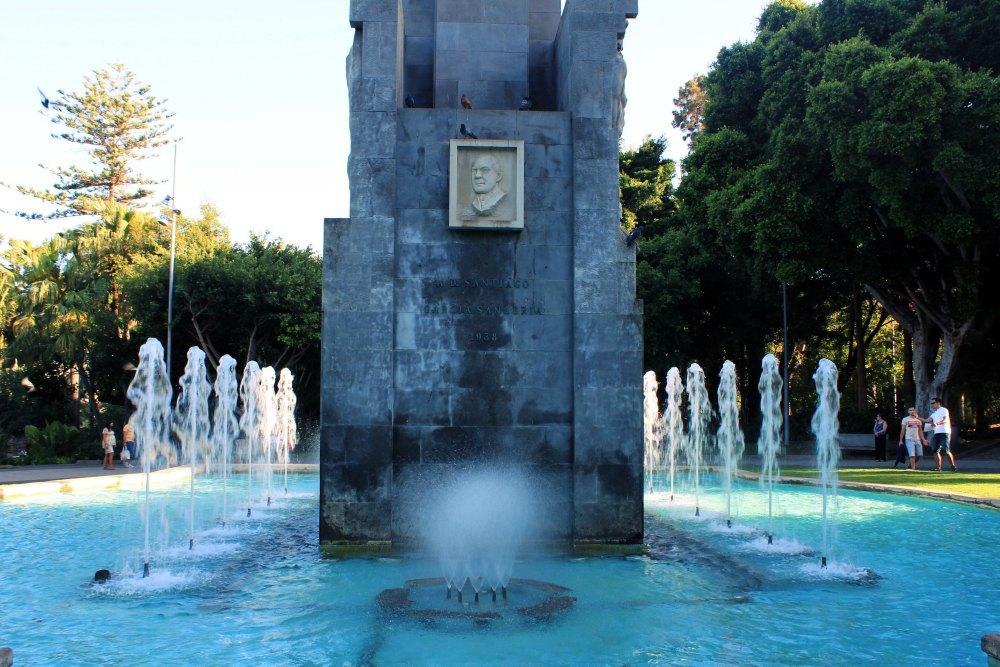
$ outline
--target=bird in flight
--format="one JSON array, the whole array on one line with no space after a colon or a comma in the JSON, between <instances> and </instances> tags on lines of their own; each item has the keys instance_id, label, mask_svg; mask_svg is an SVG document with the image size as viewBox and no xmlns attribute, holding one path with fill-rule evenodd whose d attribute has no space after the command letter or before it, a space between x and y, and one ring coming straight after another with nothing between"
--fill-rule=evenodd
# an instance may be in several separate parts
<instances>
[{"instance_id":1,"label":"bird in flight","mask_svg":"<svg viewBox=\"0 0 1000 667\"><path fill-rule=\"evenodd\" d=\"M472 102L464 92L461 96L461 104L464 109L471 110L474 108Z\"/></svg>"}]
</instances>

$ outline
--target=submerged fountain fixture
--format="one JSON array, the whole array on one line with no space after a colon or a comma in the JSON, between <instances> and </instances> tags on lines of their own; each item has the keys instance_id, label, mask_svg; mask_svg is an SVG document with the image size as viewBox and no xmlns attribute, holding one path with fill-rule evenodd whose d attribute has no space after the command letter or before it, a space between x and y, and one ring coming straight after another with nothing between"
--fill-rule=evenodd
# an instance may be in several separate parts
<instances>
[{"instance_id":1,"label":"submerged fountain fixture","mask_svg":"<svg viewBox=\"0 0 1000 667\"><path fill-rule=\"evenodd\" d=\"M253 503L255 499L254 484L255 450L261 449L260 440L260 416L258 387L260 382L260 368L256 361L250 361L245 365L239 389L239 394L242 411L239 420L239 425L244 437L245 448L244 457L248 464L247 503L247 517L251 516Z\"/></svg>"},{"instance_id":2,"label":"submerged fountain fixture","mask_svg":"<svg viewBox=\"0 0 1000 667\"><path fill-rule=\"evenodd\" d=\"M288 493L288 466L290 458L290 453L295 447L298 441L297 429L294 414L297 400L293 388L293 375L289 369L285 368L280 371L276 395L276 431L278 435L279 455L283 466L285 495Z\"/></svg>"},{"instance_id":3,"label":"submerged fountain fixture","mask_svg":"<svg viewBox=\"0 0 1000 667\"><path fill-rule=\"evenodd\" d=\"M143 511L144 544L143 555L143 577L148 577L150 569L150 539L149 535L150 509L150 476L153 466L162 462L171 464L175 459L175 453L170 443L171 401L172 392L171 385L163 357L163 348L158 340L151 338L140 347L138 367L126 393L127 397L136 408L130 420L136 433L140 459L145 477L145 487Z\"/></svg>"},{"instance_id":4,"label":"submerged fountain fixture","mask_svg":"<svg viewBox=\"0 0 1000 667\"><path fill-rule=\"evenodd\" d=\"M194 492L196 468L199 463L209 468L211 445L209 437L210 433L209 397L211 389L205 365L205 354L199 347L190 347L187 353L187 361L184 372L180 380L180 389L173 417L174 430L181 442L183 452L190 468L189 529L189 549L193 549L195 522L195 499Z\"/></svg>"},{"instance_id":5,"label":"submerged fountain fixture","mask_svg":"<svg viewBox=\"0 0 1000 667\"><path fill-rule=\"evenodd\" d=\"M239 433L239 425L236 415L238 396L238 389L236 377L236 359L225 354L219 361L214 387L215 399L215 409L213 415L212 438L215 450L219 458L223 483L222 514L221 526L225 527L228 514L228 486L233 456L233 448Z\"/></svg>"},{"instance_id":6,"label":"submerged fountain fixture","mask_svg":"<svg viewBox=\"0 0 1000 667\"><path fill-rule=\"evenodd\" d=\"M661 464L662 455L663 424L659 412L659 408L657 395L658 385L655 372L649 371L644 374L643 382L644 452L644 466L646 474L649 494L654 491L654 474Z\"/></svg>"},{"instance_id":7,"label":"submerged fountain fixture","mask_svg":"<svg viewBox=\"0 0 1000 667\"><path fill-rule=\"evenodd\" d=\"M670 501L674 500L676 463L677 455L684 445L684 437L682 409L684 387L678 367L672 367L668 372L666 382L666 402L663 414L663 435L667 443L666 451L668 460L669 469Z\"/></svg>"},{"instance_id":8,"label":"submerged fountain fixture","mask_svg":"<svg viewBox=\"0 0 1000 667\"><path fill-rule=\"evenodd\" d=\"M709 424L711 417L711 405L705 385L705 375L703 369L695 362L689 368L687 372L687 389L689 400L689 420L688 437L685 443L685 459L691 473L695 497L695 515L700 516L700 477L705 446L709 437Z\"/></svg>"},{"instance_id":9,"label":"submerged fountain fixture","mask_svg":"<svg viewBox=\"0 0 1000 667\"><path fill-rule=\"evenodd\" d=\"M717 442L722 470L722 484L726 502L726 514L727 526L731 527L732 513L733 482L741 458L745 448L744 436L739 423L739 398L736 379L736 368L733 362L726 360L720 374L720 383L717 390L720 422L717 437Z\"/></svg>"},{"instance_id":10,"label":"submerged fountain fixture","mask_svg":"<svg viewBox=\"0 0 1000 667\"><path fill-rule=\"evenodd\" d=\"M837 470L840 456L839 437L839 414L840 394L837 387L838 373L835 363L827 359L821 359L817 370L813 376L817 393L817 406L811 422L811 428L816 440L817 466L820 472L822 495L822 548L821 565L826 568L831 542L831 534L836 527L830 514L830 502L836 503L837 495Z\"/></svg>"},{"instance_id":11,"label":"submerged fountain fixture","mask_svg":"<svg viewBox=\"0 0 1000 667\"><path fill-rule=\"evenodd\" d=\"M768 521L767 536L768 544L772 544L774 534L773 511L773 494L774 486L780 475L777 459L781 438L781 431L783 424L783 418L781 406L783 383L778 367L778 360L773 354L767 354L762 361L762 370L758 385L762 423L757 445L757 449L761 462L759 482L767 490L768 504Z\"/></svg>"}]
</instances>

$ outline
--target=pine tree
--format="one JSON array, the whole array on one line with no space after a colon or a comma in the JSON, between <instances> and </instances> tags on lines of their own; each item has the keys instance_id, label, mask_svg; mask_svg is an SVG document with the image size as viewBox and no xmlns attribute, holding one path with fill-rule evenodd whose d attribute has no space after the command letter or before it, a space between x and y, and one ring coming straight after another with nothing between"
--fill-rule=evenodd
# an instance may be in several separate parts
<instances>
[{"instance_id":1,"label":"pine tree","mask_svg":"<svg viewBox=\"0 0 1000 667\"><path fill-rule=\"evenodd\" d=\"M97 213L97 202L130 205L138 204L152 193L146 186L154 184L134 170L135 162L154 155L155 149L169 142L167 136L172 128L169 119L174 115L165 108L166 101L151 94L149 86L136 80L135 75L121 64L113 64L84 78L82 91L66 93L60 89L58 98L47 101L45 113L61 130L51 135L55 138L87 147L90 165L49 168L57 180L52 189L37 189L26 186L16 187L21 193L58 206L58 210L47 215L23 212L17 214L28 219L53 218Z\"/></svg>"}]
</instances>

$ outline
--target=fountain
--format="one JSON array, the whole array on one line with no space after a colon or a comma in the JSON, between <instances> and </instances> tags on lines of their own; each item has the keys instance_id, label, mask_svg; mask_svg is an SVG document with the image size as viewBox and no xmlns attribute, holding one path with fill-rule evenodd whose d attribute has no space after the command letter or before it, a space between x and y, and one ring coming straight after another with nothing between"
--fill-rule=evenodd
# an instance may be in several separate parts
<instances>
[{"instance_id":1,"label":"fountain","mask_svg":"<svg viewBox=\"0 0 1000 667\"><path fill-rule=\"evenodd\" d=\"M154 464L172 463L176 456L170 441L170 403L172 394L171 385L163 358L163 348L158 340L150 338L139 349L139 363L126 395L136 409L131 418L136 435L140 459L145 479L144 507L142 512L144 533L143 577L148 577L150 565L149 512L150 508L150 475Z\"/></svg>"},{"instance_id":2,"label":"fountain","mask_svg":"<svg viewBox=\"0 0 1000 667\"><path fill-rule=\"evenodd\" d=\"M663 432L667 442L667 455L669 463L670 500L674 500L676 459L678 450L682 448L684 440L682 409L684 387L678 368L673 367L668 371L666 385L666 404L662 419L664 423Z\"/></svg>"},{"instance_id":3,"label":"fountain","mask_svg":"<svg viewBox=\"0 0 1000 667\"><path fill-rule=\"evenodd\" d=\"M239 389L240 403L243 409L238 422L246 444L245 458L248 464L247 507L247 517L251 516L254 499L254 453L260 446L258 387L261 373L259 365L254 361L250 361L245 365Z\"/></svg>"},{"instance_id":4,"label":"fountain","mask_svg":"<svg viewBox=\"0 0 1000 667\"><path fill-rule=\"evenodd\" d=\"M709 436L708 426L711 418L711 405L705 385L705 375L703 369L696 363L692 363L687 372L687 389L689 400L689 426L688 437L685 444L685 459L691 471L695 497L695 516L700 515L700 474L703 461L703 452Z\"/></svg>"},{"instance_id":5,"label":"fountain","mask_svg":"<svg viewBox=\"0 0 1000 667\"><path fill-rule=\"evenodd\" d=\"M822 566L826 568L830 546L830 534L835 528L830 515L829 507L831 499L836 504L837 492L837 471L840 454L839 440L838 436L839 428L838 416L839 412L840 396L837 386L838 372L834 363L827 359L821 359L813 377L817 392L817 406L811 422L812 431L816 439L817 467L819 471L822 491Z\"/></svg>"},{"instance_id":6,"label":"fountain","mask_svg":"<svg viewBox=\"0 0 1000 667\"><path fill-rule=\"evenodd\" d=\"M717 391L720 421L717 437L717 441L722 469L722 483L726 501L727 526L732 527L732 501L734 477L745 447L744 437L739 422L739 398L736 381L736 369L733 362L726 360L720 374L720 383Z\"/></svg>"},{"instance_id":7,"label":"fountain","mask_svg":"<svg viewBox=\"0 0 1000 667\"><path fill-rule=\"evenodd\" d=\"M648 492L652 493L654 489L654 473L661 463L662 457L662 448L663 426L659 411L657 393L658 385L654 371L649 371L644 374L643 383L644 398L643 402L644 422L644 466L648 481Z\"/></svg>"},{"instance_id":8,"label":"fountain","mask_svg":"<svg viewBox=\"0 0 1000 667\"><path fill-rule=\"evenodd\" d=\"M222 513L222 526L225 527L228 514L228 483L231 472L230 466L233 456L233 447L239 432L239 425L236 415L238 392L236 376L236 359L225 354L219 361L214 389L216 399L213 417L212 436L215 451L221 464L223 484Z\"/></svg>"},{"instance_id":9,"label":"fountain","mask_svg":"<svg viewBox=\"0 0 1000 667\"><path fill-rule=\"evenodd\" d=\"M783 419L781 405L783 384L778 368L778 360L773 354L767 354L762 361L762 370L758 384L762 422L757 448L761 463L759 482L767 490L768 522L767 539L769 544L773 543L774 530L773 521L773 491L780 474L777 459L779 449Z\"/></svg>"},{"instance_id":10,"label":"fountain","mask_svg":"<svg viewBox=\"0 0 1000 667\"><path fill-rule=\"evenodd\" d=\"M290 370L286 368L281 370L279 376L276 399L276 413L277 421L276 428L278 435L281 461L283 465L285 494L288 494L288 467L290 456L290 451L294 449L298 441L296 424L294 414L297 400L293 388L293 376Z\"/></svg>"},{"instance_id":11,"label":"fountain","mask_svg":"<svg viewBox=\"0 0 1000 667\"><path fill-rule=\"evenodd\" d=\"M188 461L190 469L189 528L189 548L193 550L195 521L195 507L194 484L196 473L196 467L199 462L207 466L210 448L210 431L209 398L211 386L208 380L205 365L205 353L197 347L190 347L187 353L187 361L184 372L180 380L180 389L174 414L174 430L181 442L183 452Z\"/></svg>"},{"instance_id":12,"label":"fountain","mask_svg":"<svg viewBox=\"0 0 1000 667\"><path fill-rule=\"evenodd\" d=\"M258 437L265 464L262 469L266 488L266 504L270 507L272 499L273 458L277 442L276 430L277 412L275 389L276 374L273 367L268 366L261 370L258 380L257 394L258 416Z\"/></svg>"}]
</instances>

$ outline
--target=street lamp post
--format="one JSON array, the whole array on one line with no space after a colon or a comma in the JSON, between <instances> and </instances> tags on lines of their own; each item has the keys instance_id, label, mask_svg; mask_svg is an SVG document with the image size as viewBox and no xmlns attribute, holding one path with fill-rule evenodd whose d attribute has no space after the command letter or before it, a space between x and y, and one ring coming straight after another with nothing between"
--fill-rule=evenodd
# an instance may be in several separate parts
<instances>
[{"instance_id":1,"label":"street lamp post","mask_svg":"<svg viewBox=\"0 0 1000 667\"><path fill-rule=\"evenodd\" d=\"M783 392L784 396L783 417L784 426L783 431L783 439L785 452L787 453L789 442L789 416L790 412L789 397L789 372L788 367L789 363L788 346L788 315L787 284L782 281L783 330Z\"/></svg>"},{"instance_id":2,"label":"street lamp post","mask_svg":"<svg viewBox=\"0 0 1000 667\"><path fill-rule=\"evenodd\" d=\"M177 226L177 217L180 211L176 207L176 181L177 159L177 144L179 140L174 140L172 190L170 197L171 211L171 235L168 288L167 336L166 353L166 367L168 378L171 374L172 338L173 316L173 303Z\"/></svg>"}]
</instances>

